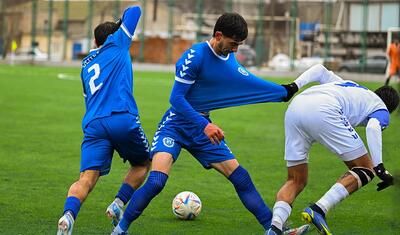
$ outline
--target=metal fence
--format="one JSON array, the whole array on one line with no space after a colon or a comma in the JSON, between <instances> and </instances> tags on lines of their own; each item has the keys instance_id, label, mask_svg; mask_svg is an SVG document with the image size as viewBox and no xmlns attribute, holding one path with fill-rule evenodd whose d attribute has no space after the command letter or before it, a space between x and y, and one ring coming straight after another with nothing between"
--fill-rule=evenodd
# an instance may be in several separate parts
<instances>
[{"instance_id":1,"label":"metal fence","mask_svg":"<svg viewBox=\"0 0 400 235\"><path fill-rule=\"evenodd\" d=\"M358 1L332 0L321 1L293 0L144 0L137 1L103 0L4 0L0 3L0 53L4 56L23 48L37 48L47 54L46 60L69 60L78 59L93 47L93 28L102 21L113 21L119 18L125 8L131 5L140 5L142 9L142 16L136 32L136 47L132 49L135 59L146 62L173 63L184 48L177 44L186 45L210 38L215 21L221 13L234 11L242 14L248 23L249 35L246 43L250 49L255 51L254 64L260 66L265 65L277 53L287 54L290 59L292 68L294 59L306 56L318 56L325 59L348 56L351 49L364 61L369 51L378 50L385 51L387 40L377 43L368 40L371 35L386 39L386 32L383 28L375 32L368 29L371 19L367 15L378 6L382 10L385 6L377 1L362 0ZM400 27L400 4L396 1L388 1L398 7L397 20L392 27ZM351 21L355 19L362 23L360 30L351 30ZM349 35L358 38L354 44L343 43ZM159 54L158 59L151 57L155 53Z\"/></svg>"}]
</instances>

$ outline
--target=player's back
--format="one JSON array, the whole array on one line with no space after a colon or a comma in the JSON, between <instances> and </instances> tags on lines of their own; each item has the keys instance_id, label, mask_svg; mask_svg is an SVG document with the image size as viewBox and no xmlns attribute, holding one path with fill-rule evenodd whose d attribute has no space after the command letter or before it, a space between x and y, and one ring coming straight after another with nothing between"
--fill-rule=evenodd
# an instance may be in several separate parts
<instances>
[{"instance_id":1,"label":"player's back","mask_svg":"<svg viewBox=\"0 0 400 235\"><path fill-rule=\"evenodd\" d=\"M320 103L325 103L325 105L334 107L346 117L349 121L351 125L355 126L359 125L372 113L381 109L387 109L382 100L372 91L352 81L346 80L342 80L314 86L311 87L302 92L299 96L307 96L312 95L316 99L320 99Z\"/></svg>"},{"instance_id":2,"label":"player's back","mask_svg":"<svg viewBox=\"0 0 400 235\"><path fill-rule=\"evenodd\" d=\"M133 78L132 65L129 52L129 47L130 41L126 42L127 38L122 28L120 28L113 34L109 35L103 46L90 52L88 56L83 59L82 66L81 76L85 99L86 111L82 124L83 127L92 120L97 118L109 116L113 112L128 112L137 115L138 113L136 103L133 97Z\"/></svg>"}]
</instances>

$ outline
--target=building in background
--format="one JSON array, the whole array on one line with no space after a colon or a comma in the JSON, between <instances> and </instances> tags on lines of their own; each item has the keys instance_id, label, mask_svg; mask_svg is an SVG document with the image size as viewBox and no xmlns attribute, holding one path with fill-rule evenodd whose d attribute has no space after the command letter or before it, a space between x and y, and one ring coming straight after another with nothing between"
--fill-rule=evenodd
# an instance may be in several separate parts
<instances>
[{"instance_id":1,"label":"building in background","mask_svg":"<svg viewBox=\"0 0 400 235\"><path fill-rule=\"evenodd\" d=\"M318 57L329 60L355 59L384 54L386 49L387 30L391 27L400 27L400 2L396 0L256 0L133 0L126 1L94 0L2 0L0 4L0 52L6 53L10 51L11 40L16 40L20 48L36 46L42 51L49 54L50 60L65 60L80 59L93 45L93 28L102 21L114 21L128 5L139 4L143 11L131 52L135 59L146 62L159 63L174 63L183 51L195 42L208 39L212 33L213 26L218 16L225 11L234 11L243 15L248 23L249 29L248 46L256 51L254 64L265 65L275 55L279 53L285 54L293 60L303 57Z\"/></svg>"}]
</instances>

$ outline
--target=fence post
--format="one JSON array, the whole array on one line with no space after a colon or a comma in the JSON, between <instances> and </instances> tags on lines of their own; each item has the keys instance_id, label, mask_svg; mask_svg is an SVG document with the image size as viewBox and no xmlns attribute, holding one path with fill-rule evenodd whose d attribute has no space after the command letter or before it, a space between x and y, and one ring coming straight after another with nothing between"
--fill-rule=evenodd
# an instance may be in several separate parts
<instances>
[{"instance_id":1,"label":"fence post","mask_svg":"<svg viewBox=\"0 0 400 235\"><path fill-rule=\"evenodd\" d=\"M368 18L368 0L363 0L363 26L361 36L361 72L366 72L366 61L367 53L366 49L367 45L367 36Z\"/></svg>"},{"instance_id":2,"label":"fence post","mask_svg":"<svg viewBox=\"0 0 400 235\"><path fill-rule=\"evenodd\" d=\"M140 44L139 51L139 56L138 60L141 62L144 62L144 52L145 34L145 29L146 11L146 0L142 0L142 17L141 22L142 20L141 31L142 31L139 37Z\"/></svg>"},{"instance_id":3,"label":"fence post","mask_svg":"<svg viewBox=\"0 0 400 235\"><path fill-rule=\"evenodd\" d=\"M172 57L173 51L173 14L174 0L168 0L168 11L169 9L168 18L168 36L167 55L167 62L169 63L173 63L173 55Z\"/></svg>"},{"instance_id":4,"label":"fence post","mask_svg":"<svg viewBox=\"0 0 400 235\"><path fill-rule=\"evenodd\" d=\"M65 0L64 3L64 10L63 27L64 38L63 47L63 57L62 55L63 60L66 60L67 41L68 37L68 21L69 15L68 17L69 9L69 0Z\"/></svg>"},{"instance_id":5,"label":"fence post","mask_svg":"<svg viewBox=\"0 0 400 235\"><path fill-rule=\"evenodd\" d=\"M324 37L325 35L324 44L324 61L328 61L327 60L330 55L330 52L331 46L329 38L330 38L331 30L332 12L332 2L330 1L324 3L324 22L326 29L325 27Z\"/></svg>"},{"instance_id":6,"label":"fence post","mask_svg":"<svg viewBox=\"0 0 400 235\"><path fill-rule=\"evenodd\" d=\"M298 11L297 0L291 0L291 6L290 13L291 11L290 30L290 36L289 40L290 46L289 44L290 52L289 50L290 58L290 66L292 71L294 68L294 62L296 55L296 20L298 13Z\"/></svg>"},{"instance_id":7,"label":"fence post","mask_svg":"<svg viewBox=\"0 0 400 235\"><path fill-rule=\"evenodd\" d=\"M256 46L256 53L257 51L256 58L256 64L257 66L261 66L264 56L265 53L264 48L264 22L263 17L265 13L265 4L264 0L259 0L258 3L258 10L259 8L258 14L257 27Z\"/></svg>"},{"instance_id":8,"label":"fence post","mask_svg":"<svg viewBox=\"0 0 400 235\"><path fill-rule=\"evenodd\" d=\"M203 0L197 0L196 4L197 18L197 27L196 40L197 42L201 41L201 35L202 21L203 4Z\"/></svg>"},{"instance_id":9,"label":"fence post","mask_svg":"<svg viewBox=\"0 0 400 235\"><path fill-rule=\"evenodd\" d=\"M52 60L51 59L51 46L52 32L53 34L52 28L53 4L53 0L49 0L48 7L48 34L47 47L48 61Z\"/></svg>"},{"instance_id":10,"label":"fence post","mask_svg":"<svg viewBox=\"0 0 400 235\"><path fill-rule=\"evenodd\" d=\"M88 39L87 44L87 48L88 52L90 51L92 42L92 31L93 13L93 0L89 0L88 3L88 10L87 27L87 37Z\"/></svg>"}]
</instances>

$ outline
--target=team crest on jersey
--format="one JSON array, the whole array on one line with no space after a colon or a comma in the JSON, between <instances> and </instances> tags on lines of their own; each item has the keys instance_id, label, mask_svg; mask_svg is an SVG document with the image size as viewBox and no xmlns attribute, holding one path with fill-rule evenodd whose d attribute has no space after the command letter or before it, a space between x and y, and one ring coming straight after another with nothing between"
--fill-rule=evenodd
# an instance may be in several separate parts
<instances>
[{"instance_id":1,"label":"team crest on jersey","mask_svg":"<svg viewBox=\"0 0 400 235\"><path fill-rule=\"evenodd\" d=\"M174 139L173 139L169 137L165 137L164 139L163 137L163 143L165 146L170 148L174 146Z\"/></svg>"},{"instance_id":2,"label":"team crest on jersey","mask_svg":"<svg viewBox=\"0 0 400 235\"><path fill-rule=\"evenodd\" d=\"M242 75L247 76L250 74L242 67L238 67L238 73L239 71Z\"/></svg>"}]
</instances>

